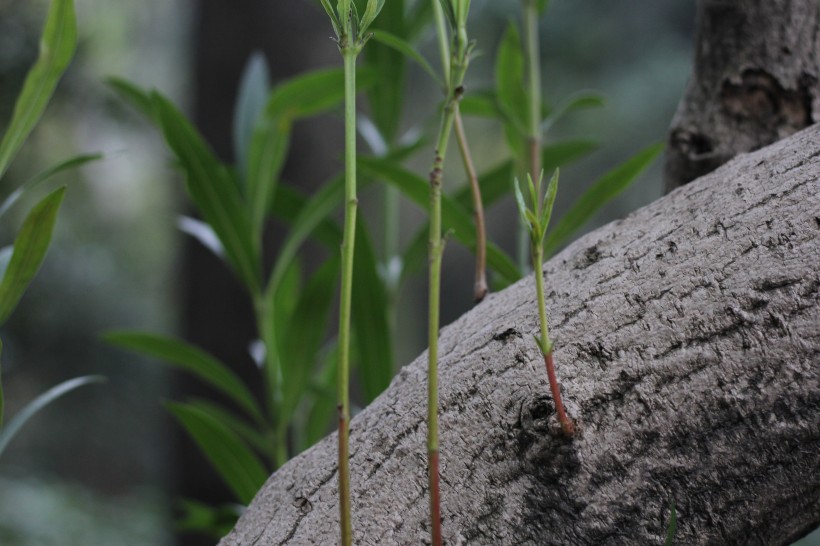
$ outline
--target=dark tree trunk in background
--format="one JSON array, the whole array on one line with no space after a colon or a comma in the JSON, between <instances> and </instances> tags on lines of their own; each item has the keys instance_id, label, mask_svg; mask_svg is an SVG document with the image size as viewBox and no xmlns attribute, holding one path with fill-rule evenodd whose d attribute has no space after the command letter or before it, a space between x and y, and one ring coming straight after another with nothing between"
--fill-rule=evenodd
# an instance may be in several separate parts
<instances>
[{"instance_id":1,"label":"dark tree trunk in background","mask_svg":"<svg viewBox=\"0 0 820 546\"><path fill-rule=\"evenodd\" d=\"M738 154L758 149L796 132L820 120L820 2L816 0L703 0L698 3L696 47L693 75L672 123L665 172L666 186L669 191L713 170Z\"/></svg>"},{"instance_id":2,"label":"dark tree trunk in background","mask_svg":"<svg viewBox=\"0 0 820 546\"><path fill-rule=\"evenodd\" d=\"M273 83L336 58L337 52L328 38L330 30L323 25L324 18L306 3L302 5L276 0L198 0L195 5L194 40L194 121L222 160L232 160L232 121L234 105L242 70L253 51L263 51L268 61ZM256 336L251 307L247 295L228 268L197 242L185 238L181 268L182 334L186 339L202 347L230 365L252 385L260 383L247 349ZM179 495L210 503L220 504L233 502L232 495L223 485L193 442L177 427L179 431L176 472ZM328 166L316 161L315 157L331 157L311 127L298 126L295 131L293 148L300 154L291 156L286 167L286 179L304 186L316 186L327 173ZM189 376L179 376L176 390L179 395L211 396L212 392L199 389ZM185 535L179 539L186 546L213 545L213 539ZM320 44L318 51L307 48L303 44ZM275 232L270 239L273 245L277 237Z\"/></svg>"},{"instance_id":3,"label":"dark tree trunk in background","mask_svg":"<svg viewBox=\"0 0 820 546\"><path fill-rule=\"evenodd\" d=\"M675 544L788 545L820 524L820 199L820 124L762 150L741 156L716 171L642 209L583 237L544 265L554 337L556 364L568 410L581 429L571 441L560 436L540 354L532 338L539 330L533 276L495 294L443 330L441 340L440 436L442 464L442 515L447 545L594 545L663 544L673 501L679 517ZM426 354L400 372L387 391L351 421L351 458L355 544L376 546L422 544L429 540L425 445ZM337 544L338 532L335 434L288 463L268 481L222 546Z\"/></svg>"}]
</instances>

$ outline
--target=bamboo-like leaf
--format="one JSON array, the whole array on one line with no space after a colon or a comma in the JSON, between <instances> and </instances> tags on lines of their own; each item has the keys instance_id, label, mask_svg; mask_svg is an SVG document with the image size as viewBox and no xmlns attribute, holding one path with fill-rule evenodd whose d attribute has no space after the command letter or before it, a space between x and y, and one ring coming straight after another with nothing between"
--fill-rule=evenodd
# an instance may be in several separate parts
<instances>
[{"instance_id":1,"label":"bamboo-like leaf","mask_svg":"<svg viewBox=\"0 0 820 546\"><path fill-rule=\"evenodd\" d=\"M340 22L334 9L331 5L329 0L321 0L322 6L330 19L335 33L338 38L341 34L341 27Z\"/></svg>"},{"instance_id":2,"label":"bamboo-like leaf","mask_svg":"<svg viewBox=\"0 0 820 546\"><path fill-rule=\"evenodd\" d=\"M545 239L545 256L550 256L573 233L592 217L594 213L618 195L633 183L637 178L656 158L664 148L664 143L658 143L645 148L620 165L611 170L594 183L572 206Z\"/></svg>"},{"instance_id":3,"label":"bamboo-like leaf","mask_svg":"<svg viewBox=\"0 0 820 546\"><path fill-rule=\"evenodd\" d=\"M221 259L225 259L225 253L224 248L219 238L211 226L206 222L186 216L180 216L177 220L177 226L179 230L191 236Z\"/></svg>"},{"instance_id":4,"label":"bamboo-like leaf","mask_svg":"<svg viewBox=\"0 0 820 546\"><path fill-rule=\"evenodd\" d=\"M344 198L344 177L337 177L322 187L304 206L300 214L292 224L286 240L283 244L277 256L276 262L271 272L266 289L269 299L273 291L278 290L279 283L289 264L304 241L308 238L315 228L323 222L342 202Z\"/></svg>"},{"instance_id":5,"label":"bamboo-like leaf","mask_svg":"<svg viewBox=\"0 0 820 546\"><path fill-rule=\"evenodd\" d=\"M425 179L396 165L392 161L376 158L359 157L358 164L363 173L392 184L399 188L404 194L425 211L429 205L429 184ZM442 225L445 230L453 230L455 238L470 249L474 251L476 242L471 215L460 205L447 195L442 195ZM520 273L511 259L494 244L490 243L486 246L488 263L495 271L509 282L513 282L520 278Z\"/></svg>"},{"instance_id":6,"label":"bamboo-like leaf","mask_svg":"<svg viewBox=\"0 0 820 546\"><path fill-rule=\"evenodd\" d=\"M269 75L266 61L263 53L255 52L248 60L241 79L233 120L233 134L234 156L237 166L242 174L246 175L247 157L256 122L264 110L269 92Z\"/></svg>"},{"instance_id":7,"label":"bamboo-like leaf","mask_svg":"<svg viewBox=\"0 0 820 546\"><path fill-rule=\"evenodd\" d=\"M301 293L297 304L289 320L283 324L283 333L282 354L284 383L287 387L285 391L282 412L282 419L289 422L298 405L306 393L326 332L339 274L340 258L337 252L333 258L325 262L312 276Z\"/></svg>"},{"instance_id":8,"label":"bamboo-like leaf","mask_svg":"<svg viewBox=\"0 0 820 546\"><path fill-rule=\"evenodd\" d=\"M458 24L453 4L453 0L439 0L444 10L444 12L450 24L452 29L456 29Z\"/></svg>"},{"instance_id":9,"label":"bamboo-like leaf","mask_svg":"<svg viewBox=\"0 0 820 546\"><path fill-rule=\"evenodd\" d=\"M150 356L192 374L226 395L258 422L263 422L262 413L254 397L238 376L224 364L200 349L185 342L156 334L130 331L113 331L104 335L104 339L109 343L137 353Z\"/></svg>"},{"instance_id":10,"label":"bamboo-like leaf","mask_svg":"<svg viewBox=\"0 0 820 546\"><path fill-rule=\"evenodd\" d=\"M352 307L352 322L359 361L360 378L366 400L369 403L389 385L394 373L394 354L388 314L389 309L387 292L382 278L379 274L377 258L363 218L358 217L354 265L354 276L356 282L353 288Z\"/></svg>"},{"instance_id":11,"label":"bamboo-like leaf","mask_svg":"<svg viewBox=\"0 0 820 546\"><path fill-rule=\"evenodd\" d=\"M57 399L74 390L85 385L102 382L106 379L103 376L85 376L72 379L61 383L43 393L30 402L13 417L6 426L0 429L0 457L9 443L24 425L35 415Z\"/></svg>"},{"instance_id":12,"label":"bamboo-like leaf","mask_svg":"<svg viewBox=\"0 0 820 546\"><path fill-rule=\"evenodd\" d=\"M154 103L149 92L148 92L128 81L117 77L111 77L106 80L106 84L123 99L129 103L138 111L150 121L159 126L160 123L154 107Z\"/></svg>"},{"instance_id":13,"label":"bamboo-like leaf","mask_svg":"<svg viewBox=\"0 0 820 546\"><path fill-rule=\"evenodd\" d=\"M527 224L528 229L532 232L533 228L532 224L528 216L529 210L525 202L522 192L521 192L519 180L515 177L514 184L514 191L517 207L522 220Z\"/></svg>"},{"instance_id":14,"label":"bamboo-like leaf","mask_svg":"<svg viewBox=\"0 0 820 546\"><path fill-rule=\"evenodd\" d=\"M30 211L23 224L15 240L13 253L0 285L0 325L6 321L17 305L42 263L49 245L59 209L65 192L65 188L60 188L47 196Z\"/></svg>"},{"instance_id":15,"label":"bamboo-like leaf","mask_svg":"<svg viewBox=\"0 0 820 546\"><path fill-rule=\"evenodd\" d=\"M12 244L4 247L0 248L0 278L2 278L5 274L12 257L14 248Z\"/></svg>"},{"instance_id":16,"label":"bamboo-like leaf","mask_svg":"<svg viewBox=\"0 0 820 546\"><path fill-rule=\"evenodd\" d=\"M277 199L272 203L271 214L284 222L289 226L293 226L302 215L311 199L298 189L281 183L277 192ZM326 217L316 221L308 236L330 249L337 252L342 240L342 231L332 219Z\"/></svg>"},{"instance_id":17,"label":"bamboo-like leaf","mask_svg":"<svg viewBox=\"0 0 820 546\"><path fill-rule=\"evenodd\" d=\"M220 163L198 133L178 110L166 99L155 92L152 96L166 141L175 154L185 172L188 192L204 218L211 226L219 237L230 261L241 279L252 293L259 289L260 260L252 239L250 219L243 205L239 189L224 166Z\"/></svg>"},{"instance_id":18,"label":"bamboo-like leaf","mask_svg":"<svg viewBox=\"0 0 820 546\"><path fill-rule=\"evenodd\" d=\"M365 11L360 22L359 34L361 35L365 33L383 8L385 0L368 0Z\"/></svg>"},{"instance_id":19,"label":"bamboo-like leaf","mask_svg":"<svg viewBox=\"0 0 820 546\"><path fill-rule=\"evenodd\" d=\"M438 85L443 87L444 83L436 72L426 59L409 43L397 36L382 30L376 30L372 32L374 40L397 51L416 62L422 69L429 74Z\"/></svg>"},{"instance_id":20,"label":"bamboo-like leaf","mask_svg":"<svg viewBox=\"0 0 820 546\"><path fill-rule=\"evenodd\" d=\"M409 41L413 41L429 27L429 22L432 17L433 9L432 2L422 1L418 1L410 4L405 17L405 32L404 37Z\"/></svg>"},{"instance_id":21,"label":"bamboo-like leaf","mask_svg":"<svg viewBox=\"0 0 820 546\"><path fill-rule=\"evenodd\" d=\"M329 426L336 411L337 406L335 387L337 382L338 362L338 353L337 346L335 342L326 352L327 356L322 367L315 380L312 390L314 399L305 428L305 443L301 448L306 449L320 440L327 434Z\"/></svg>"},{"instance_id":22,"label":"bamboo-like leaf","mask_svg":"<svg viewBox=\"0 0 820 546\"><path fill-rule=\"evenodd\" d=\"M186 404L174 403L167 403L166 407L183 426L240 502L248 505L267 478L269 474L260 460L239 437L222 423L200 408Z\"/></svg>"},{"instance_id":23,"label":"bamboo-like leaf","mask_svg":"<svg viewBox=\"0 0 820 546\"><path fill-rule=\"evenodd\" d=\"M543 241L544 237L549 225L557 192L560 171L557 167L551 177L547 187L544 200L542 204L540 224L541 230L539 238L539 242Z\"/></svg>"},{"instance_id":24,"label":"bamboo-like leaf","mask_svg":"<svg viewBox=\"0 0 820 546\"><path fill-rule=\"evenodd\" d=\"M240 437L259 453L266 454L271 462L274 458L272 453L273 447L258 428L249 423L244 419L223 407L211 401L197 398L186 402L189 406L197 409L207 414Z\"/></svg>"},{"instance_id":25,"label":"bamboo-like leaf","mask_svg":"<svg viewBox=\"0 0 820 546\"><path fill-rule=\"evenodd\" d=\"M597 93L590 91L581 91L571 95L565 99L548 114L541 124L541 129L542 133L547 133L552 126L559 120L569 113L583 109L603 107L605 103L604 97Z\"/></svg>"},{"instance_id":26,"label":"bamboo-like leaf","mask_svg":"<svg viewBox=\"0 0 820 546\"><path fill-rule=\"evenodd\" d=\"M27 75L22 89L17 99L10 123L0 145L0 178L7 170L9 165L40 118L53 93L60 78L72 59L77 43L76 17L72 0L53 0L49 9L40 44L39 57Z\"/></svg>"},{"instance_id":27,"label":"bamboo-like leaf","mask_svg":"<svg viewBox=\"0 0 820 546\"><path fill-rule=\"evenodd\" d=\"M379 131L388 143L394 144L401 124L404 101L407 62L406 57L400 52L379 42L371 42L364 51L364 58L366 65L376 71L380 76L377 82L368 89L368 101L372 118ZM406 40L405 0L390 0L381 11L374 27Z\"/></svg>"},{"instance_id":28,"label":"bamboo-like leaf","mask_svg":"<svg viewBox=\"0 0 820 546\"><path fill-rule=\"evenodd\" d=\"M459 103L459 110L462 115L467 116L475 116L496 119L502 116L498 104L498 99L494 91L485 91L478 93L470 93L463 97Z\"/></svg>"},{"instance_id":29,"label":"bamboo-like leaf","mask_svg":"<svg viewBox=\"0 0 820 546\"><path fill-rule=\"evenodd\" d=\"M101 159L103 155L99 153L91 154L77 155L61 162L49 168L28 180L21 186L15 189L5 200L0 207L0 218L21 198L28 193L53 176L70 169L79 167L87 163Z\"/></svg>"},{"instance_id":30,"label":"bamboo-like leaf","mask_svg":"<svg viewBox=\"0 0 820 546\"><path fill-rule=\"evenodd\" d=\"M496 93L499 107L508 122L513 125L515 131L521 134L527 134L526 126L528 102L527 91L524 85L525 77L525 62L522 50L520 37L514 25L510 24L503 35L496 58L495 67Z\"/></svg>"}]
</instances>

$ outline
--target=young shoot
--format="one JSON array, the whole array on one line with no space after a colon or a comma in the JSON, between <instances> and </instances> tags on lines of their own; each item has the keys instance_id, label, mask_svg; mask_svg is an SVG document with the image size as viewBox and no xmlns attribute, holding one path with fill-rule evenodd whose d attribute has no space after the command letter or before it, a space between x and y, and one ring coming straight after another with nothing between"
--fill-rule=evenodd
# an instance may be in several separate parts
<instances>
[{"instance_id":1,"label":"young shoot","mask_svg":"<svg viewBox=\"0 0 820 546\"><path fill-rule=\"evenodd\" d=\"M553 343L550 338L546 310L543 272L544 240L551 216L558 185L559 173L557 168L548 183L543 200L541 191L543 176L543 170L535 183L528 174L528 191L532 208L528 208L520 188L519 181L515 179L515 196L521 218L529 233L532 262L535 279L540 325L540 337L535 338L536 343L541 351L544 358L548 381L562 430L565 436L572 437L575 430L574 424L567 416L562 402L560 390L555 373L553 358Z\"/></svg>"},{"instance_id":2,"label":"young shoot","mask_svg":"<svg viewBox=\"0 0 820 546\"><path fill-rule=\"evenodd\" d=\"M338 388L338 454L339 500L341 540L343 546L350 546L352 542L349 457L349 432L350 410L349 392L352 283L357 209L356 176L356 60L364 45L371 36L367 31L384 5L384 0L368 0L364 12L360 17L354 0L339 0L335 11L328 0L320 0L330 19L337 37L337 42L344 61L345 87L345 212L342 253L341 291L340 296Z\"/></svg>"}]
</instances>

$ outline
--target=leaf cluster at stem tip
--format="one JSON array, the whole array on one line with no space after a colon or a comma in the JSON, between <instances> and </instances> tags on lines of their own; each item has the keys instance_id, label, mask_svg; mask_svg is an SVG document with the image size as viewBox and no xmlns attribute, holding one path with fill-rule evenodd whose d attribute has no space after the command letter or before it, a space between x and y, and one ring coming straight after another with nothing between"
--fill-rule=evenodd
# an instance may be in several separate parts
<instances>
[{"instance_id":1,"label":"leaf cluster at stem tip","mask_svg":"<svg viewBox=\"0 0 820 546\"><path fill-rule=\"evenodd\" d=\"M337 42L341 51L350 50L357 54L371 36L367 31L383 7L386 0L367 0L363 13L360 15L356 0L338 0L335 10L329 0L320 0L323 7L330 19L337 38Z\"/></svg>"},{"instance_id":2,"label":"leaf cluster at stem tip","mask_svg":"<svg viewBox=\"0 0 820 546\"><path fill-rule=\"evenodd\" d=\"M546 233L551 217L557 190L559 175L559 169L556 168L547 186L543 201L539 199L543 178L543 170L539 176L537 182L533 182L532 177L528 174L528 187L530 200L532 204L532 208L527 207L518 179L515 180L515 195L519 212L529 232L533 248L542 248Z\"/></svg>"}]
</instances>

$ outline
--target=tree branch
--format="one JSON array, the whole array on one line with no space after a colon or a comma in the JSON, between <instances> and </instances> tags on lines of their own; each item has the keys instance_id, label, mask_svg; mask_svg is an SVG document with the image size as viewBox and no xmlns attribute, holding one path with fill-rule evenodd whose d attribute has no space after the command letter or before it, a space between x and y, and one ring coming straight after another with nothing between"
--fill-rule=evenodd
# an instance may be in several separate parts
<instances>
[{"instance_id":1,"label":"tree branch","mask_svg":"<svg viewBox=\"0 0 820 546\"><path fill-rule=\"evenodd\" d=\"M539 332L532 276L494 295L444 329L441 339L441 436L443 532L447 544L661 544L665 535L671 502L677 507L679 544L788 544L820 523L820 236L820 126L816 125L765 149L740 157L627 217L583 237L544 265L559 373L569 414L579 423L580 432L572 441L561 437L532 334ZM353 506L357 544L417 544L429 538L426 489L425 428L425 354L397 375L389 389L351 422ZM335 437L330 437L283 467L268 482L223 545L334 544L337 536Z\"/></svg>"}]
</instances>

